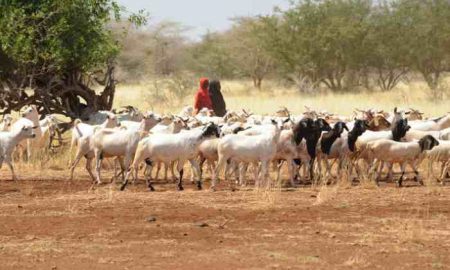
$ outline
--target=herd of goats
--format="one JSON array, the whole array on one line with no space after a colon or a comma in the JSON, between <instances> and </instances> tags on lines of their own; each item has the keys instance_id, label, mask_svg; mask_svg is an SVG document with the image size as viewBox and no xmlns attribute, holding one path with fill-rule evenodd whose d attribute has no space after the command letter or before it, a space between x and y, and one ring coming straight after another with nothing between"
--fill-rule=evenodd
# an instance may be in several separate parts
<instances>
[{"instance_id":1,"label":"herd of goats","mask_svg":"<svg viewBox=\"0 0 450 270\"><path fill-rule=\"evenodd\" d=\"M148 188L153 192L152 179L158 179L161 165L165 166L165 180L169 169L179 191L183 189L184 165L188 160L192 168L191 181L196 183L197 189L202 189L203 166L206 162L212 178L211 190L217 189L217 180L223 171L232 189L235 184L247 185L246 177L248 168L252 164L255 187L267 187L271 185L268 169L272 166L277 172L277 184L280 180L280 171L283 165L287 166L290 185L294 187L301 183L333 183L342 179L359 179L370 175L377 185L387 165L387 180L393 180L393 164L400 164L401 175L396 182L401 187L407 164L411 167L417 182L423 184L418 168L426 157L432 178L444 183L448 175L450 163L450 113L442 117L425 119L420 111L412 109L389 112L381 110L356 110L353 116L349 117L332 114L325 111L317 111L307 107L302 115L291 115L288 109L282 108L273 115L256 115L243 110L239 112L230 111L223 117L214 116L212 111L204 109L194 116L192 107L186 106L178 115L161 115L151 112L143 113L130 105L117 111L100 111L70 123L71 133L70 154L76 153L70 162L70 179L73 179L74 170L82 158L86 158L86 169L93 181L93 185L101 183L102 161L106 158L115 158L115 164L120 165L120 171L114 169L114 179L121 176L122 180L121 190L125 189L129 180L137 181L141 169L145 167L144 174ZM30 157L32 152L50 146L57 133L63 128L63 124L51 115L40 116L35 106L29 106L24 108L21 119L15 120L9 115L5 115L0 125L0 168L4 161L11 169L13 180L17 179L14 171L12 153L17 151ZM433 171L433 162L441 162L440 174L435 178ZM95 162L95 176L91 169L93 158ZM336 163L337 169L331 170Z\"/></svg>"}]
</instances>

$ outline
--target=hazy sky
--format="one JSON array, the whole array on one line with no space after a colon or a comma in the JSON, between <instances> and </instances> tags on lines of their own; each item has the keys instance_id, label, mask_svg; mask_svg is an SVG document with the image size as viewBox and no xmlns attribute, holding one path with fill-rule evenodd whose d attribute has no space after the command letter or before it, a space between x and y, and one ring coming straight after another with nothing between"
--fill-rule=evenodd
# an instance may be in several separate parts
<instances>
[{"instance_id":1,"label":"hazy sky","mask_svg":"<svg viewBox=\"0 0 450 270\"><path fill-rule=\"evenodd\" d=\"M180 22L184 25L192 27L192 31L188 34L195 39L199 37L208 30L216 31L225 30L231 25L230 18L238 16L256 15L263 14L268 14L272 12L274 6L278 6L282 8L288 6L288 0L118 0L118 2L132 11L136 11L140 9L144 9L150 13L151 18L150 23L158 22L164 20L168 20Z\"/></svg>"}]
</instances>

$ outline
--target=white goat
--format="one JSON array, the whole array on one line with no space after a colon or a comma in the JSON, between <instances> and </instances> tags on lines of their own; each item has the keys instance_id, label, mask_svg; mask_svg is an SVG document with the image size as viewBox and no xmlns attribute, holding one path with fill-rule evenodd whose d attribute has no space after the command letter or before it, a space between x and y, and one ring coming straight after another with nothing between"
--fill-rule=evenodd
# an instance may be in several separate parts
<instances>
[{"instance_id":1,"label":"white goat","mask_svg":"<svg viewBox=\"0 0 450 270\"><path fill-rule=\"evenodd\" d=\"M125 128L128 130L139 131L143 131L147 132L149 131L157 125L161 120L162 119L152 113L142 118L139 122L126 120L120 122L120 126Z\"/></svg>"},{"instance_id":2,"label":"white goat","mask_svg":"<svg viewBox=\"0 0 450 270\"><path fill-rule=\"evenodd\" d=\"M178 115L181 117L192 117L194 112L194 108L191 106L185 106L180 112Z\"/></svg>"},{"instance_id":3,"label":"white goat","mask_svg":"<svg viewBox=\"0 0 450 270\"><path fill-rule=\"evenodd\" d=\"M269 163L275 156L277 149L277 144L280 134L280 130L278 127L276 122L273 122L271 128L267 128L267 131L258 135L250 136L239 134L231 134L222 138L218 145L218 152L219 160L215 170L214 176L211 188L214 190L216 186L217 178L224 165L229 161L252 163L256 169L261 161L261 171L259 176L255 176L256 185L259 186L261 183L261 179L267 176ZM240 178L243 177L243 170L241 166Z\"/></svg>"},{"instance_id":4,"label":"white goat","mask_svg":"<svg viewBox=\"0 0 450 270\"><path fill-rule=\"evenodd\" d=\"M10 130L13 119L11 115L9 114L5 114L3 118L0 123L0 131L8 131Z\"/></svg>"},{"instance_id":5,"label":"white goat","mask_svg":"<svg viewBox=\"0 0 450 270\"><path fill-rule=\"evenodd\" d=\"M113 113L116 114L117 118L120 123L122 123L122 121L128 121L139 122L144 118L144 114L136 108L132 106L124 106L117 110L113 110Z\"/></svg>"},{"instance_id":6,"label":"white goat","mask_svg":"<svg viewBox=\"0 0 450 270\"><path fill-rule=\"evenodd\" d=\"M429 168L431 175L435 175L433 173L433 163L436 162L441 162L441 170L439 175L438 180L440 180L442 185L446 184L445 183L445 179L448 175L450 164L450 141L439 141L439 145L435 147L431 150L426 153L427 156L429 160Z\"/></svg>"},{"instance_id":7,"label":"white goat","mask_svg":"<svg viewBox=\"0 0 450 270\"><path fill-rule=\"evenodd\" d=\"M200 168L200 173L203 174L203 165L206 161L213 178L215 177L214 175L215 163L218 159L218 144L220 140L220 139L216 138L212 138L212 139L205 140L200 144L198 148L200 160L199 166ZM193 173L192 176L194 175ZM192 178L191 181L193 180Z\"/></svg>"},{"instance_id":8,"label":"white goat","mask_svg":"<svg viewBox=\"0 0 450 270\"><path fill-rule=\"evenodd\" d=\"M275 157L272 159L278 162L277 171L277 182L280 178L281 168L284 160L287 162L289 178L291 186L295 187L294 178L294 160L300 160L304 164L308 164L310 160L306 147L306 142L304 139L298 146L294 141L294 134L293 130L282 130L280 133L279 139L277 143L277 151Z\"/></svg>"},{"instance_id":9,"label":"white goat","mask_svg":"<svg viewBox=\"0 0 450 270\"><path fill-rule=\"evenodd\" d=\"M321 150L318 155L318 159L319 171L321 171L321 161L325 162L326 168L325 180L331 175L331 167L329 161L331 159L339 159L339 166L338 175L337 179L341 179L342 170L345 162L349 162L349 170L351 174L353 167L353 163L348 161L351 161L351 156L355 150L355 145L359 137L366 132L369 123L365 120L356 120L353 124L352 130L348 132L344 132L341 137L337 137L333 142L332 139L328 138L328 141L322 137L321 142ZM359 167L357 163L354 164L358 173L360 172ZM329 143L333 143L330 146Z\"/></svg>"},{"instance_id":10,"label":"white goat","mask_svg":"<svg viewBox=\"0 0 450 270\"><path fill-rule=\"evenodd\" d=\"M111 114L107 118L103 124L97 126L81 123L81 120L75 120L74 124L74 128L72 130L72 136L70 150L70 154L75 145L77 149L74 161L69 161L70 167L70 180L72 180L74 171L77 165L80 161L83 156L86 158L86 169L93 181L95 180L94 176L91 170L91 162L94 157L93 146L93 135L96 129L111 128L118 127L118 123L115 115Z\"/></svg>"},{"instance_id":11,"label":"white goat","mask_svg":"<svg viewBox=\"0 0 450 270\"><path fill-rule=\"evenodd\" d=\"M145 126L144 123L141 130L108 129L102 129L96 130L93 136L93 147L96 163L96 172L97 184L101 184L101 179L100 174L102 159L108 157L118 157L119 159L123 175L124 171L129 167L136 151L140 139L148 133L144 130Z\"/></svg>"},{"instance_id":12,"label":"white goat","mask_svg":"<svg viewBox=\"0 0 450 270\"><path fill-rule=\"evenodd\" d=\"M34 130L34 123L27 119L23 119L23 121L20 121L22 126L15 126L15 128L10 131L0 132L0 169L2 166L3 162L6 162L9 167L11 171L13 180L18 180L14 170L12 163L12 153L17 145L23 140L30 139L35 137Z\"/></svg>"},{"instance_id":13,"label":"white goat","mask_svg":"<svg viewBox=\"0 0 450 270\"><path fill-rule=\"evenodd\" d=\"M434 120L429 120L423 121L419 120L415 121L412 121L409 123L412 129L416 130L429 131L439 131L450 127L450 114L446 114L448 115L441 117Z\"/></svg>"},{"instance_id":14,"label":"white goat","mask_svg":"<svg viewBox=\"0 0 450 270\"><path fill-rule=\"evenodd\" d=\"M202 189L201 176L199 167L195 159L198 157L198 147L204 140L214 136L219 137L219 132L218 128L215 124L211 123L200 129L196 129L176 134L154 134L147 137L140 141L131 167L134 169L136 177L139 169L139 164L145 160L147 164L151 164L154 162L165 162L163 163L177 162L177 169L180 175L177 186L179 190L183 190L182 180L183 176L183 168L186 161L189 161L195 171L195 174L199 177L197 184L198 189ZM120 190L124 190L128 182L128 177L131 171L130 169ZM147 177L147 184L150 189L153 190L151 183Z\"/></svg>"},{"instance_id":15,"label":"white goat","mask_svg":"<svg viewBox=\"0 0 450 270\"><path fill-rule=\"evenodd\" d=\"M372 166L376 171L377 165L382 165L382 162L387 162L391 164L400 163L402 175L398 181L398 186L402 186L403 177L405 173L406 164L409 164L413 168L416 175L416 179L422 184L424 183L421 180L416 166L421 163L425 155L425 151L430 150L439 145L439 142L433 137L428 135L416 142L395 142L397 141L383 139L375 141L369 142L367 146L370 157L373 161ZM376 174L376 182L381 172L379 170Z\"/></svg>"},{"instance_id":16,"label":"white goat","mask_svg":"<svg viewBox=\"0 0 450 270\"><path fill-rule=\"evenodd\" d=\"M28 120L33 123L34 131L35 136L31 139L24 140L20 141L18 145L22 150L22 155L25 151L28 160L30 160L32 153L32 148L41 149L45 146L46 138L49 139L49 134L44 134L39 122L39 116L36 105L30 105L32 106L27 106L22 114L22 118L18 120L12 124L11 130L15 129L18 127L20 128L24 126L24 121L28 123Z\"/></svg>"}]
</instances>

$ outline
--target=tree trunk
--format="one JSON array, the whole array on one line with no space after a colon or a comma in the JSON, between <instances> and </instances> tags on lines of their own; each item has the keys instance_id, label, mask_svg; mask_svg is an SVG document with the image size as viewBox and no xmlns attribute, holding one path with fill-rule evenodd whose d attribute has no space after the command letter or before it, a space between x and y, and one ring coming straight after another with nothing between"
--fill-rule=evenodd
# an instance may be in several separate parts
<instances>
[{"instance_id":1,"label":"tree trunk","mask_svg":"<svg viewBox=\"0 0 450 270\"><path fill-rule=\"evenodd\" d=\"M19 111L23 106L30 105L36 105L39 111L42 115L51 114L61 114L74 119L79 118L84 119L91 113L100 110L110 110L113 104L115 91L114 69L113 65L109 65L101 80L92 74L88 80L94 80L99 84L104 86L103 90L99 95L82 80L82 75L76 72L69 73L63 76L49 75L38 77L31 75L23 76L31 82L27 85L17 82L25 79L3 81L0 85L0 114L6 114L12 111ZM31 90L24 91L27 86L30 86Z\"/></svg>"},{"instance_id":2,"label":"tree trunk","mask_svg":"<svg viewBox=\"0 0 450 270\"><path fill-rule=\"evenodd\" d=\"M443 91L439 88L440 76L441 72L439 71L436 71L432 72L422 72L422 74L425 80L431 91L431 96L433 100L439 100L443 98Z\"/></svg>"},{"instance_id":3,"label":"tree trunk","mask_svg":"<svg viewBox=\"0 0 450 270\"><path fill-rule=\"evenodd\" d=\"M253 86L258 89L261 89L262 85L262 82L263 78L258 77L254 76L256 77L253 77Z\"/></svg>"}]
</instances>

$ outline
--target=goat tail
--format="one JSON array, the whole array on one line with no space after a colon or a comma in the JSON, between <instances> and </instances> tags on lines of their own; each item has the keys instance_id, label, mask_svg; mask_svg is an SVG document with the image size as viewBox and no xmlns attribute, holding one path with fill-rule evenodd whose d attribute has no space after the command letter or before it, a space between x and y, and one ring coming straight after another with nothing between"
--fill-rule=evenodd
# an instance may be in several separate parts
<instances>
[{"instance_id":1,"label":"goat tail","mask_svg":"<svg viewBox=\"0 0 450 270\"><path fill-rule=\"evenodd\" d=\"M77 132L79 136L80 137L84 136L83 135L81 131L78 127L78 123L79 124L83 122L79 119L76 119L74 122L74 128Z\"/></svg>"}]
</instances>

